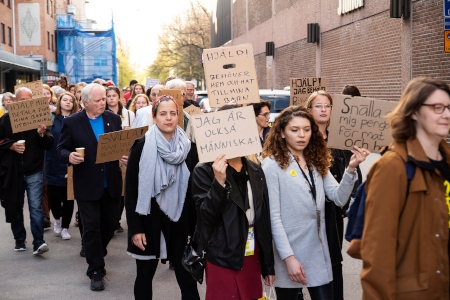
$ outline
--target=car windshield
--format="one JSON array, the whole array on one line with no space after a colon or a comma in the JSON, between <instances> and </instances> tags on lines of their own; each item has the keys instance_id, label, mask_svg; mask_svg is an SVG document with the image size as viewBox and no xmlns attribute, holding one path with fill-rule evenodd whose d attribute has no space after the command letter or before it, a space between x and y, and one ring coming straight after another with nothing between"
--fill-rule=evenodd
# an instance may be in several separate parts
<instances>
[{"instance_id":1,"label":"car windshield","mask_svg":"<svg viewBox=\"0 0 450 300\"><path fill-rule=\"evenodd\" d=\"M282 111L284 109L289 106L290 96L288 95L260 95L260 98L264 100L270 101L272 105L270 112L273 113L278 113Z\"/></svg>"}]
</instances>

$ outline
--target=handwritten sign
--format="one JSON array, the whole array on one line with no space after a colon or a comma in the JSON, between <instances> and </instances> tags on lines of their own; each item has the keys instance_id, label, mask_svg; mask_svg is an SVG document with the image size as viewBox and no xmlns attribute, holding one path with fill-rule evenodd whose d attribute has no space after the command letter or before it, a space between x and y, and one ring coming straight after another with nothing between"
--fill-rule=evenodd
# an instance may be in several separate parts
<instances>
[{"instance_id":1,"label":"handwritten sign","mask_svg":"<svg viewBox=\"0 0 450 300\"><path fill-rule=\"evenodd\" d=\"M74 195L73 176L73 166L71 165L67 167L67 176L66 174L67 180L67 200L75 200Z\"/></svg>"},{"instance_id":2,"label":"handwritten sign","mask_svg":"<svg viewBox=\"0 0 450 300\"><path fill-rule=\"evenodd\" d=\"M159 84L159 79L155 78L146 78L146 83L145 87L146 91L147 89L156 85Z\"/></svg>"},{"instance_id":3,"label":"handwritten sign","mask_svg":"<svg viewBox=\"0 0 450 300\"><path fill-rule=\"evenodd\" d=\"M135 140L143 136L148 130L148 125L143 127L135 128L136 129L122 130L100 135L98 145L97 147L96 164L112 161L119 160L124 155L128 155L129 151Z\"/></svg>"},{"instance_id":4,"label":"handwritten sign","mask_svg":"<svg viewBox=\"0 0 450 300\"><path fill-rule=\"evenodd\" d=\"M39 124L43 124L47 126L51 126L52 124L49 106L47 98L37 98L39 99L34 99L16 102L8 105L8 109L10 118L11 126L13 133L22 132L34 129L37 129Z\"/></svg>"},{"instance_id":5,"label":"handwritten sign","mask_svg":"<svg viewBox=\"0 0 450 300\"><path fill-rule=\"evenodd\" d=\"M44 97L43 92L43 85L41 80L36 81L30 82L25 84L17 85L14 87L14 91L21 87L25 87L29 88L32 92L32 98L34 99Z\"/></svg>"},{"instance_id":6,"label":"handwritten sign","mask_svg":"<svg viewBox=\"0 0 450 300\"><path fill-rule=\"evenodd\" d=\"M192 121L196 139L196 143L200 162L207 162L214 161L219 154L226 153L226 158L233 158L261 152L262 148L257 128L254 112L252 106L246 106L240 108L232 109L205 114L200 114L192 116L190 120Z\"/></svg>"},{"instance_id":7,"label":"handwritten sign","mask_svg":"<svg viewBox=\"0 0 450 300\"><path fill-rule=\"evenodd\" d=\"M161 89L159 93L159 95L167 95L171 96L176 100L178 107L178 126L180 126L180 128L184 129L184 122L183 103L183 97L180 89Z\"/></svg>"},{"instance_id":8,"label":"handwritten sign","mask_svg":"<svg viewBox=\"0 0 450 300\"><path fill-rule=\"evenodd\" d=\"M398 102L381 100L361 97L353 97L346 95L332 95L333 101L333 108L331 116L331 122L329 127L328 144L328 148L352 149L353 145L366 148L372 152L377 153L385 146L389 145L393 141L387 120L385 116L397 106Z\"/></svg>"},{"instance_id":9,"label":"handwritten sign","mask_svg":"<svg viewBox=\"0 0 450 300\"><path fill-rule=\"evenodd\" d=\"M316 91L321 90L326 90L326 78L307 77L305 78L290 78L290 106L304 105L311 94Z\"/></svg>"},{"instance_id":10,"label":"handwritten sign","mask_svg":"<svg viewBox=\"0 0 450 300\"><path fill-rule=\"evenodd\" d=\"M239 46L214 48L204 50L202 55L203 59L208 94L211 107L220 107L227 104L240 104L253 103L259 101L259 92L253 53L252 44L237 45Z\"/></svg>"},{"instance_id":11,"label":"handwritten sign","mask_svg":"<svg viewBox=\"0 0 450 300\"><path fill-rule=\"evenodd\" d=\"M184 107L184 112L188 113L190 115L194 115L202 113L202 112L199 107L196 107L195 105L191 105L189 106L185 108Z\"/></svg>"}]
</instances>

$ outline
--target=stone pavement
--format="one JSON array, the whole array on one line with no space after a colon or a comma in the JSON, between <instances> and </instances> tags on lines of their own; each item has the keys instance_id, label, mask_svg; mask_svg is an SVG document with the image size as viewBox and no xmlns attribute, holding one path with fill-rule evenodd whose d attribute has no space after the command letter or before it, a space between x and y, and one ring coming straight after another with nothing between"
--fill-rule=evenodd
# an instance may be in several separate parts
<instances>
[{"instance_id":1,"label":"stone pavement","mask_svg":"<svg viewBox=\"0 0 450 300\"><path fill-rule=\"evenodd\" d=\"M60 237L55 237L52 230L46 231L44 238L49 246L50 251L41 256L32 256L32 238L29 223L28 205L26 203L24 211L27 234L27 250L23 252L14 252L14 241L9 224L5 223L4 209L0 207L0 300L44 299L49 300L81 299L85 300L108 299L133 299L133 287L135 276L135 261L126 254L126 222L123 215L122 221L123 233L116 234L108 247L108 255L106 259L106 268L107 272L106 289L101 292L90 292L90 280L85 274L87 266L85 259L78 255L81 247L78 228L73 226L73 221L69 230L72 240L63 241ZM160 264L153 282L155 300L177 299L181 298L174 272L168 269L168 265ZM361 298L361 288L359 278L361 267L361 261L350 258L345 252L348 243L344 243L344 261L343 266L345 299L355 300ZM204 300L205 284L198 286L202 298ZM367 166L362 171L367 172ZM370 165L373 159L366 164Z\"/></svg>"}]
</instances>

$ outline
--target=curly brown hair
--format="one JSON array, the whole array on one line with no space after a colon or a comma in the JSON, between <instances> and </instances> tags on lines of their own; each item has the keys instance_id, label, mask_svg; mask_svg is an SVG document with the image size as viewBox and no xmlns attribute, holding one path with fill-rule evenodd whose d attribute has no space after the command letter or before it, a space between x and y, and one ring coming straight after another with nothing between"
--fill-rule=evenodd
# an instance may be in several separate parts
<instances>
[{"instance_id":1,"label":"curly brown hair","mask_svg":"<svg viewBox=\"0 0 450 300\"><path fill-rule=\"evenodd\" d=\"M322 177L326 176L332 163L331 151L327 148L326 143L313 117L306 108L299 106L292 106L285 109L277 116L264 144L263 152L262 154L263 158L268 157L274 157L278 164L282 169L286 169L290 163L289 150L283 137L282 139L282 133L290 121L295 117L301 117L310 121L312 134L310 140L303 153L309 169L315 166ZM294 157L298 162L298 157Z\"/></svg>"}]
</instances>

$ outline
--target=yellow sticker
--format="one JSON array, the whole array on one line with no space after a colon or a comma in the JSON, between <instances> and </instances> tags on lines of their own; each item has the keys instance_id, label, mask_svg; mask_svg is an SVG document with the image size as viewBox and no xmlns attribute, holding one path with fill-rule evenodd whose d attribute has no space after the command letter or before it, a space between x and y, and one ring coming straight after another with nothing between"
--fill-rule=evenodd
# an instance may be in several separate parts
<instances>
[{"instance_id":1,"label":"yellow sticker","mask_svg":"<svg viewBox=\"0 0 450 300\"><path fill-rule=\"evenodd\" d=\"M293 177L297 176L295 175L297 174L295 170L290 170L290 175Z\"/></svg>"}]
</instances>

